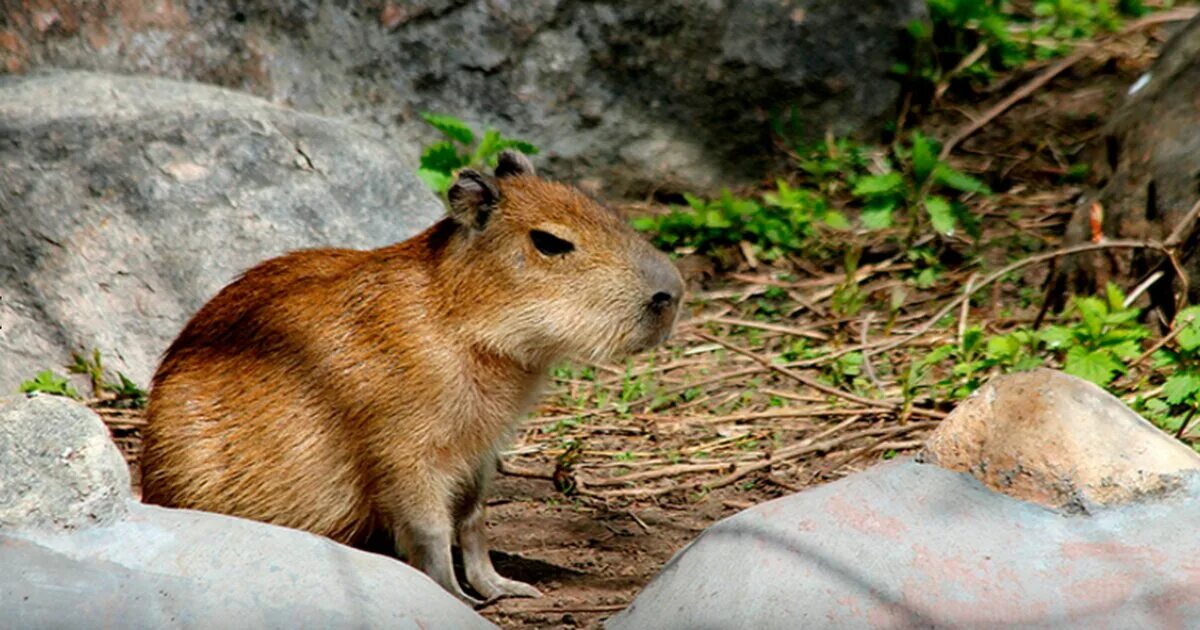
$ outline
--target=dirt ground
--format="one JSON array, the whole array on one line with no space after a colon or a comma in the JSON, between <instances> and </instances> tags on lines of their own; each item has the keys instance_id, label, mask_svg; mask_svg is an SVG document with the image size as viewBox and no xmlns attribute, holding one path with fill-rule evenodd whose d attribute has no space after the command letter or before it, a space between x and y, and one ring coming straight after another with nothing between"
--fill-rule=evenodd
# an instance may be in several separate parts
<instances>
[{"instance_id":1,"label":"dirt ground","mask_svg":"<svg viewBox=\"0 0 1200 630\"><path fill-rule=\"evenodd\" d=\"M944 293L913 293L903 313L883 329L881 319L833 317L825 306L844 276L825 270L790 269L787 277L750 259L718 272L704 265L691 269L690 315L665 348L626 364L563 367L555 372L550 390L506 457L490 502L488 527L499 572L535 584L544 598L500 601L483 608L482 614L503 627L593 628L624 607L671 557L711 523L753 505L849 474L884 459L913 453L951 406L936 400L923 400L911 409L883 404L899 398L893 385L878 387L876 406L853 404L803 384L806 373L828 379L825 386L855 388L824 369L840 355L906 334L929 316L931 306L964 283L975 270L948 269ZM1123 90L1147 67L1162 39L1156 36L1119 41L1084 61L987 126L954 154L955 167L990 179L999 192L972 208L988 223L989 237L997 243L1025 239L1055 245L1084 186L1067 181L1064 150L1080 161ZM1037 308L1027 289L1040 286L1046 269L1036 267L962 312L995 327L1032 320ZM1030 68L966 103L949 103L922 125L944 137L1037 74L1041 68ZM864 265L857 277L870 304L886 303L895 286L904 284L905 265L891 259ZM101 409L119 445L136 466L138 413ZM915 343L875 357L880 371L901 364L902 354L923 352L923 345ZM787 375L762 359L786 355L795 350ZM815 345L824 349L820 356L804 354Z\"/></svg>"}]
</instances>

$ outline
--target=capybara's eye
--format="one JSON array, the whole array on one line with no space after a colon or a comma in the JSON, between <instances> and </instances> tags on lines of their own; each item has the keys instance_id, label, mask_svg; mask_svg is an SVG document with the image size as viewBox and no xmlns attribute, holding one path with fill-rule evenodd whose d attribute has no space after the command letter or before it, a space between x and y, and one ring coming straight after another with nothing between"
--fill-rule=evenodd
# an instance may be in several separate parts
<instances>
[{"instance_id":1,"label":"capybara's eye","mask_svg":"<svg viewBox=\"0 0 1200 630\"><path fill-rule=\"evenodd\" d=\"M532 230L530 233L531 240L539 252L547 256L555 256L567 254L576 248L572 243L547 232L539 230Z\"/></svg>"}]
</instances>

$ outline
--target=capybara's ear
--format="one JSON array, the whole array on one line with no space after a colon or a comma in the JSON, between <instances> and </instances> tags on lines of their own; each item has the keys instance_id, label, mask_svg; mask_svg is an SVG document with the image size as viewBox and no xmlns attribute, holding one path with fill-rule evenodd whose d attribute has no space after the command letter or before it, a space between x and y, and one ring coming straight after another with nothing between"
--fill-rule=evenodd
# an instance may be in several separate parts
<instances>
[{"instance_id":1,"label":"capybara's ear","mask_svg":"<svg viewBox=\"0 0 1200 630\"><path fill-rule=\"evenodd\" d=\"M506 149L499 154L497 165L494 172L496 178L500 178L512 176L525 175L532 176L537 174L534 166L527 156L522 152L512 149Z\"/></svg>"},{"instance_id":2,"label":"capybara's ear","mask_svg":"<svg viewBox=\"0 0 1200 630\"><path fill-rule=\"evenodd\" d=\"M500 191L492 178L472 169L463 169L458 173L456 181L450 187L447 194L451 216L462 225L481 230L486 224L491 214L496 208L500 200Z\"/></svg>"}]
</instances>

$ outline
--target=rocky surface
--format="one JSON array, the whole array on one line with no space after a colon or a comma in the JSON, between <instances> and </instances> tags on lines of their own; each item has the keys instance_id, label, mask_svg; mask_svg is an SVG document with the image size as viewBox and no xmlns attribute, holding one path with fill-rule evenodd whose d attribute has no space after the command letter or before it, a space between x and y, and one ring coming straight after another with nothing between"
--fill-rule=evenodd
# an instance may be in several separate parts
<instances>
[{"instance_id":1,"label":"rocky surface","mask_svg":"<svg viewBox=\"0 0 1200 630\"><path fill-rule=\"evenodd\" d=\"M39 528L49 530L72 530L87 526L108 524L126 515L129 496L130 476L125 461L110 440L107 429L99 418L85 408L64 398L51 396L36 396L28 399L0 399L0 530L15 528Z\"/></svg>"},{"instance_id":2,"label":"rocky surface","mask_svg":"<svg viewBox=\"0 0 1200 630\"><path fill-rule=\"evenodd\" d=\"M4 625L14 627L316 627L483 628L494 627L418 571L397 560L348 548L308 533L225 516L141 505L131 498L125 466L98 416L66 399L39 396L0 399L0 567L0 609L4 610Z\"/></svg>"},{"instance_id":3,"label":"rocky surface","mask_svg":"<svg viewBox=\"0 0 1200 630\"><path fill-rule=\"evenodd\" d=\"M259 99L204 85L82 72L0 78L0 331L0 392L13 392L21 380L69 361L71 351L100 350L108 364L145 387L162 352L194 311L245 268L286 251L313 246L374 247L405 239L443 214L441 203L413 176L414 161L344 123L275 106Z\"/></svg>"},{"instance_id":4,"label":"rocky surface","mask_svg":"<svg viewBox=\"0 0 1200 630\"><path fill-rule=\"evenodd\" d=\"M1200 454L1168 436L1097 385L1054 370L1040 369L995 378L957 407L929 438L921 458L948 469L970 473L993 490L1027 501L1070 510L1087 510L1159 494L1179 484L1181 472L1200 471Z\"/></svg>"},{"instance_id":5,"label":"rocky surface","mask_svg":"<svg viewBox=\"0 0 1200 630\"><path fill-rule=\"evenodd\" d=\"M608 623L609 630L711 628L1081 628L1185 628L1200 620L1200 537L1180 534L1180 528L1200 521L1200 474L1189 474L1175 492L1147 501L1102 510L1090 516L1070 516L993 492L969 476L926 464L907 461L884 464L841 480L757 506L712 526L675 557L628 608Z\"/></svg>"},{"instance_id":6,"label":"rocky surface","mask_svg":"<svg viewBox=\"0 0 1200 630\"><path fill-rule=\"evenodd\" d=\"M1104 128L1103 151L1093 168L1105 182L1102 189L1085 197L1071 221L1067 236L1068 243L1082 243L1093 237L1089 219L1094 202L1099 204L1103 214L1103 235L1108 238L1167 240L1200 199L1200 88L1200 16L1195 17L1165 45L1151 69L1130 87L1125 100ZM1155 252L1137 252L1120 255L1108 252L1066 260L1060 279L1077 291L1092 292L1122 271L1143 275L1161 268L1169 279L1152 286L1151 296L1169 318L1174 313L1171 267ZM1185 271L1193 278L1200 277L1200 256L1193 255L1200 240L1200 222L1195 222L1180 231ZM1193 281L1189 285L1192 302L1200 300L1200 283Z\"/></svg>"},{"instance_id":7,"label":"rocky surface","mask_svg":"<svg viewBox=\"0 0 1200 630\"><path fill-rule=\"evenodd\" d=\"M765 140L769 117L792 105L812 133L876 130L894 109L899 87L888 75L898 58L904 28L926 13L921 0L838 2L819 0L688 0L603 2L574 0L426 0L346 2L231 0L186 3L178 0L45 0L34 3L0 3L0 65L15 73L50 66L144 73L197 80L236 88L307 111L355 118L403 147L431 133L415 116L422 109L451 114L531 140L545 150L547 173L573 179L591 178L610 185L610 195L674 187L694 191L753 173L772 145Z\"/></svg>"}]
</instances>

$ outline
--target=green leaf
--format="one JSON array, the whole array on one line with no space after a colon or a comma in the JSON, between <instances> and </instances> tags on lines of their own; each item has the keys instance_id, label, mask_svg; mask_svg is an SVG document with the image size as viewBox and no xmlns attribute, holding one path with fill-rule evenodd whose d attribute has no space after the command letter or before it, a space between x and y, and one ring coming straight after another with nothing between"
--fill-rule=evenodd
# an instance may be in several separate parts
<instances>
[{"instance_id":1,"label":"green leaf","mask_svg":"<svg viewBox=\"0 0 1200 630\"><path fill-rule=\"evenodd\" d=\"M1098 298L1088 296L1075 298L1075 305L1080 314L1084 325L1090 335L1094 338L1099 336L1103 328L1105 318L1108 314L1108 310L1106 304Z\"/></svg>"},{"instance_id":2,"label":"green leaf","mask_svg":"<svg viewBox=\"0 0 1200 630\"><path fill-rule=\"evenodd\" d=\"M934 169L933 175L936 182L944 186L963 192L985 194L990 194L990 189L980 180L952 168L943 162L939 162Z\"/></svg>"},{"instance_id":3,"label":"green leaf","mask_svg":"<svg viewBox=\"0 0 1200 630\"><path fill-rule=\"evenodd\" d=\"M936 231L945 235L951 235L956 225L956 218L950 204L945 198L938 196L930 196L925 200L924 205L933 226Z\"/></svg>"},{"instance_id":4,"label":"green leaf","mask_svg":"<svg viewBox=\"0 0 1200 630\"><path fill-rule=\"evenodd\" d=\"M939 363L950 357L956 350L954 346L949 345L945 345L937 348L930 352L923 358L919 361L923 365L931 365Z\"/></svg>"},{"instance_id":5,"label":"green leaf","mask_svg":"<svg viewBox=\"0 0 1200 630\"><path fill-rule=\"evenodd\" d=\"M487 129L470 159L470 164L475 165L480 165L484 164L500 150L498 148L503 139L501 135L496 129Z\"/></svg>"},{"instance_id":6,"label":"green leaf","mask_svg":"<svg viewBox=\"0 0 1200 630\"><path fill-rule=\"evenodd\" d=\"M1200 306L1192 306L1181 310L1175 319L1176 326L1184 326L1184 329L1180 331L1177 337L1177 341L1181 349L1187 352L1192 352L1200 348Z\"/></svg>"},{"instance_id":7,"label":"green leaf","mask_svg":"<svg viewBox=\"0 0 1200 630\"><path fill-rule=\"evenodd\" d=\"M42 393L73 398L78 398L78 394L70 385L68 380L64 377L59 376L49 369L37 374L34 379L23 382L18 389L22 393Z\"/></svg>"},{"instance_id":8,"label":"green leaf","mask_svg":"<svg viewBox=\"0 0 1200 630\"><path fill-rule=\"evenodd\" d=\"M871 229L884 229L892 226L893 222L893 215L896 205L894 201L887 200L872 203L868 203L861 213L860 219L864 227Z\"/></svg>"},{"instance_id":9,"label":"green leaf","mask_svg":"<svg viewBox=\"0 0 1200 630\"><path fill-rule=\"evenodd\" d=\"M989 359L996 360L1005 360L1010 359L1015 356L1020 350L1020 344L1014 335L1004 335L989 338L986 348L986 355Z\"/></svg>"},{"instance_id":10,"label":"green leaf","mask_svg":"<svg viewBox=\"0 0 1200 630\"><path fill-rule=\"evenodd\" d=\"M452 116L436 114L428 112L421 112L420 115L426 122L450 138L465 145L470 145L474 140L474 134L468 125L462 121Z\"/></svg>"},{"instance_id":11,"label":"green leaf","mask_svg":"<svg viewBox=\"0 0 1200 630\"><path fill-rule=\"evenodd\" d=\"M540 151L538 147L528 142L509 138L502 138L497 144L495 151L497 154L506 149L515 149L527 155L537 155Z\"/></svg>"},{"instance_id":12,"label":"green leaf","mask_svg":"<svg viewBox=\"0 0 1200 630\"><path fill-rule=\"evenodd\" d=\"M1200 392L1200 375L1189 372L1177 373L1167 378L1163 385L1162 393L1166 396L1168 402L1173 405L1179 404L1191 398L1198 392Z\"/></svg>"},{"instance_id":13,"label":"green leaf","mask_svg":"<svg viewBox=\"0 0 1200 630\"><path fill-rule=\"evenodd\" d=\"M1141 345L1132 340L1127 340L1106 347L1113 355L1121 359L1130 360L1141 355L1142 350Z\"/></svg>"},{"instance_id":14,"label":"green leaf","mask_svg":"<svg viewBox=\"0 0 1200 630\"><path fill-rule=\"evenodd\" d=\"M1049 349L1057 349L1067 347L1075 342L1074 335L1071 330L1063 326L1053 325L1044 329L1038 333L1038 337Z\"/></svg>"},{"instance_id":15,"label":"green leaf","mask_svg":"<svg viewBox=\"0 0 1200 630\"><path fill-rule=\"evenodd\" d=\"M418 177L428 186L435 191L439 193L445 193L452 183L452 175L439 171L422 168L417 171Z\"/></svg>"},{"instance_id":16,"label":"green leaf","mask_svg":"<svg viewBox=\"0 0 1200 630\"><path fill-rule=\"evenodd\" d=\"M639 217L635 217L631 223L635 230L646 232L655 231L659 228L660 222L658 217L648 216L643 216Z\"/></svg>"},{"instance_id":17,"label":"green leaf","mask_svg":"<svg viewBox=\"0 0 1200 630\"><path fill-rule=\"evenodd\" d=\"M1108 303L1108 311L1115 314L1126 310L1124 305L1125 297L1119 286L1111 282L1106 284L1105 291L1105 296ZM1136 311L1134 313L1136 317Z\"/></svg>"},{"instance_id":18,"label":"green leaf","mask_svg":"<svg viewBox=\"0 0 1200 630\"><path fill-rule=\"evenodd\" d=\"M978 349L983 339L984 334L981 328L977 324L967 328L963 333L961 347L964 353L972 353Z\"/></svg>"},{"instance_id":19,"label":"green leaf","mask_svg":"<svg viewBox=\"0 0 1200 630\"><path fill-rule=\"evenodd\" d=\"M1116 374L1124 371L1124 367L1112 357L1109 352L1102 350L1089 351L1079 346L1068 349L1064 366L1064 371L1102 386L1107 385Z\"/></svg>"},{"instance_id":20,"label":"green leaf","mask_svg":"<svg viewBox=\"0 0 1200 630\"><path fill-rule=\"evenodd\" d=\"M463 156L459 154L457 148L451 142L439 142L426 148L420 157L420 167L427 170L438 171L448 175L457 169L467 165Z\"/></svg>"},{"instance_id":21,"label":"green leaf","mask_svg":"<svg viewBox=\"0 0 1200 630\"><path fill-rule=\"evenodd\" d=\"M902 188L903 184L903 179L900 173L894 172L891 172L880 175L876 175L860 178L856 183L852 191L854 195L862 197L876 196L896 192Z\"/></svg>"},{"instance_id":22,"label":"green leaf","mask_svg":"<svg viewBox=\"0 0 1200 630\"><path fill-rule=\"evenodd\" d=\"M835 229L849 229L851 226L848 220L842 212L830 210L825 213L823 219L825 224Z\"/></svg>"},{"instance_id":23,"label":"green leaf","mask_svg":"<svg viewBox=\"0 0 1200 630\"><path fill-rule=\"evenodd\" d=\"M933 171L937 164L937 149L934 145L933 141L919 132L913 132L912 137L912 167L913 177L918 186L924 182Z\"/></svg>"}]
</instances>

